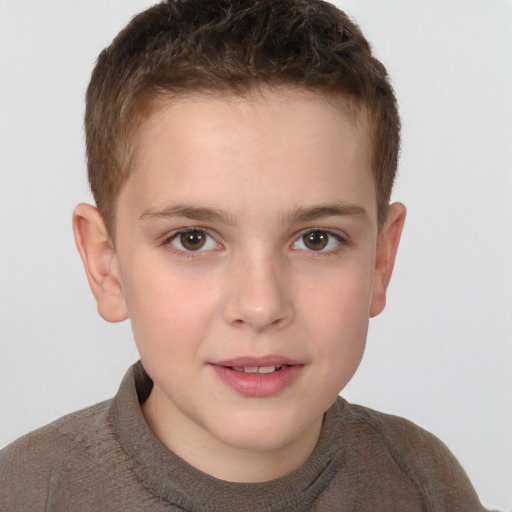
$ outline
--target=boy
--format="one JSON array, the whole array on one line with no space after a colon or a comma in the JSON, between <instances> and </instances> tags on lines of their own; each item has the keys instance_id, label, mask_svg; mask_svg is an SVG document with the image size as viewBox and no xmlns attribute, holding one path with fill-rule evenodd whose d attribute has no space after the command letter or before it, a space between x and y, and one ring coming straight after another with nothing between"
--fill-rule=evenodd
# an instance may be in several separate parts
<instances>
[{"instance_id":1,"label":"boy","mask_svg":"<svg viewBox=\"0 0 512 512\"><path fill-rule=\"evenodd\" d=\"M86 127L89 176L97 207L78 205L73 216L76 240L101 317L113 322L130 318L142 361L129 371L116 398L65 418L11 445L0 456L1 510L483 510L459 464L439 441L406 421L348 404L336 396L355 372L363 352L369 317L381 313L406 212L401 204L389 205L399 146L399 121L394 96L382 64L376 61L357 26L328 3L288 1L180 1L161 4L136 17L99 58L87 94Z\"/></svg>"}]
</instances>

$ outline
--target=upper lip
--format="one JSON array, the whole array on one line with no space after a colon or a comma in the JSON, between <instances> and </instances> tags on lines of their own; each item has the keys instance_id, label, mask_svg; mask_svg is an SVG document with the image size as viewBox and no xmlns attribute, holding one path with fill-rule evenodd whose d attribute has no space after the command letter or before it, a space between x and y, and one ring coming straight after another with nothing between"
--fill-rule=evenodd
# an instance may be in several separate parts
<instances>
[{"instance_id":1,"label":"upper lip","mask_svg":"<svg viewBox=\"0 0 512 512\"><path fill-rule=\"evenodd\" d=\"M261 356L242 356L229 359L211 362L210 364L217 366L230 367L257 367L280 366L302 365L303 363L293 359L279 355L263 355Z\"/></svg>"}]
</instances>

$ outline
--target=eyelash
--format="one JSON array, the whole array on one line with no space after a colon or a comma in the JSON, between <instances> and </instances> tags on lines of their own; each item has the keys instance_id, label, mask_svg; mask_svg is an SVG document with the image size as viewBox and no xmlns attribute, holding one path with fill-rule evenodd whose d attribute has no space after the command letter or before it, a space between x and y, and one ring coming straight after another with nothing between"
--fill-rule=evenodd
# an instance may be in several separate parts
<instances>
[{"instance_id":1,"label":"eyelash","mask_svg":"<svg viewBox=\"0 0 512 512\"><path fill-rule=\"evenodd\" d=\"M184 258L195 258L200 257L201 253L221 248L223 246L205 228L191 227L190 228L182 229L174 232L165 238L162 245L166 246L175 254ZM295 237L291 245L293 251L302 251L310 254L316 257L325 256L339 253L349 245L349 240L345 237L338 233L328 229L318 228L309 228L299 232ZM211 248L195 250L186 250L186 248L181 249L173 245L172 242L187 233L194 233L205 236L208 240L204 243L207 244L209 240L215 242L216 248ZM313 234L317 233L326 234L328 238L326 245L330 243L333 238L337 243L336 247L325 250L320 250L316 251L312 249L302 248L293 248L293 246L300 242L304 243L304 237L309 234Z\"/></svg>"}]
</instances>

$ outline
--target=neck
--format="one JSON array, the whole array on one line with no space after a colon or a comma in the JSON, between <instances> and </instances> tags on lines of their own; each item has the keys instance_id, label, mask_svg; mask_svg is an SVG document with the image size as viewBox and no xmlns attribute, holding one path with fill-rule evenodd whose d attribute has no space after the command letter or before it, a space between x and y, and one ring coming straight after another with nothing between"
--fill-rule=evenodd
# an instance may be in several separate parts
<instances>
[{"instance_id":1,"label":"neck","mask_svg":"<svg viewBox=\"0 0 512 512\"><path fill-rule=\"evenodd\" d=\"M251 449L234 447L219 439L191 419L182 417L177 421L176 409L169 408L166 399L160 396L162 392L155 386L146 402L142 406L142 411L147 423L156 437L170 450L197 469L219 479L232 482L256 483L275 479L283 476L303 466L311 455L319 439L322 425L322 418L312 424L311 427L289 442L270 449Z\"/></svg>"}]
</instances>

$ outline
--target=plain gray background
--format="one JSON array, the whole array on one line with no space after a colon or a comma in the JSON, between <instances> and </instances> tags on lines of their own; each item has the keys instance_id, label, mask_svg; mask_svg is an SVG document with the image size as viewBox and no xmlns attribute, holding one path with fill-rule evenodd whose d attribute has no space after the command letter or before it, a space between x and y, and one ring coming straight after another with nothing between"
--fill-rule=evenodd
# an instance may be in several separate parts
<instances>
[{"instance_id":1,"label":"plain gray background","mask_svg":"<svg viewBox=\"0 0 512 512\"><path fill-rule=\"evenodd\" d=\"M461 461L485 505L502 509L512 509L512 348L512 32L512 2L508 0L379 0L350 0L336 2L358 21L391 75L399 100L403 122L403 150L394 198L408 205L408 217L385 313L372 321L365 358L355 378L342 393L349 400L411 419L440 437ZM0 0L0 307L0 447L19 436L62 415L112 396L128 366L138 358L128 323L109 325L98 316L71 234L71 211L77 202L90 200L86 179L82 123L84 93L97 54L134 14L153 3L141 0L76 1L60 0L34 1Z\"/></svg>"}]
</instances>

